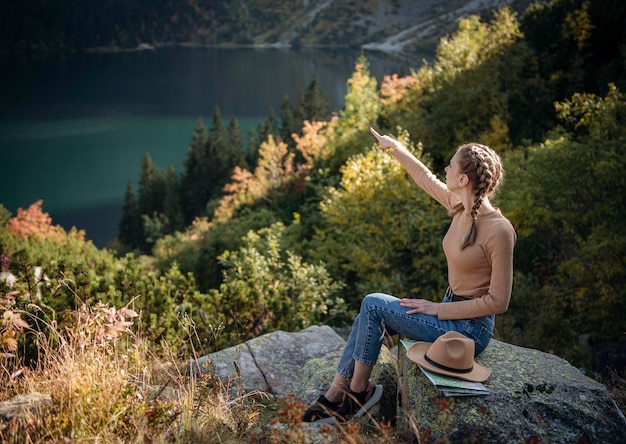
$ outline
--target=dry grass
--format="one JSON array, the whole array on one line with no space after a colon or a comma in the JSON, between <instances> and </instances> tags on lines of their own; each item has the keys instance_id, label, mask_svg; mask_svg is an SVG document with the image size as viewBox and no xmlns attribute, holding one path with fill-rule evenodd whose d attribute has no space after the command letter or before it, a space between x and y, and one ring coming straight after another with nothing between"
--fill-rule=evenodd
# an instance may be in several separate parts
<instances>
[{"instance_id":1,"label":"dry grass","mask_svg":"<svg viewBox=\"0 0 626 444\"><path fill-rule=\"evenodd\" d=\"M156 356L149 342L130 331L129 313L99 305L94 307L82 307L74 316L75 322L62 328L51 321L47 322L46 334L38 333L35 338L39 356L38 364L32 369L22 365L16 355L3 357L1 380L3 401L17 394L36 392L50 394L55 410L34 422L22 425L17 436L0 435L1 442L95 442L99 443L228 442L238 438L252 428L262 406L251 393L244 394L225 383L210 377L192 378L185 374L186 366L165 351Z\"/></svg>"},{"instance_id":2,"label":"dry grass","mask_svg":"<svg viewBox=\"0 0 626 444\"><path fill-rule=\"evenodd\" d=\"M612 373L608 380L602 381L606 386L621 412L626 416L626 373L620 375L616 373Z\"/></svg>"},{"instance_id":3,"label":"dry grass","mask_svg":"<svg viewBox=\"0 0 626 444\"><path fill-rule=\"evenodd\" d=\"M37 442L76 443L223 443L253 442L264 443L302 443L315 436L317 442L371 443L392 441L390 428L367 422L338 427L312 428L299 423L305 407L296 397L277 401L260 392L245 392L231 381L220 380L206 374L196 378L190 378L187 363L196 356L177 359L160 346L158 356L152 344L130 330L134 313L99 304L93 307L84 306L73 315L74 323L61 327L51 320L44 321L46 334L40 333L33 336L38 352L38 364L31 368L24 366L15 353L0 357L2 366L0 400L6 400L18 394L37 392L52 396L53 411L27 423L0 432L0 442L12 443Z\"/></svg>"}]
</instances>

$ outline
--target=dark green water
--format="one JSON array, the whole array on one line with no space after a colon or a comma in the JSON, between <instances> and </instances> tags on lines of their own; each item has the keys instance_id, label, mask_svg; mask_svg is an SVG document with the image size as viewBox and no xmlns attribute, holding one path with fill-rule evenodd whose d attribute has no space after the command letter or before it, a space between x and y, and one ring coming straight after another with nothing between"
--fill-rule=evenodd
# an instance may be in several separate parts
<instances>
[{"instance_id":1,"label":"dark green water","mask_svg":"<svg viewBox=\"0 0 626 444\"><path fill-rule=\"evenodd\" d=\"M0 155L0 202L14 214L19 207L25 208L40 198L44 200L43 210L51 214L54 224L82 229L97 246L104 246L116 237L126 185L130 182L135 189L144 156L148 152L157 168L166 169L171 165L180 173L193 130L199 117L209 126L215 105L219 107L225 122L232 116L236 116L245 135L249 127L254 127L273 110L279 114L281 100L286 93L295 103L298 93L306 88L315 74L334 111L342 108L347 82L353 71L358 52L332 51L253 50L249 49L228 50L171 48L153 51L112 54L87 54L48 57L41 59L0 59ZM408 70L403 61L367 54L372 73L382 80L382 74Z\"/></svg>"}]
</instances>

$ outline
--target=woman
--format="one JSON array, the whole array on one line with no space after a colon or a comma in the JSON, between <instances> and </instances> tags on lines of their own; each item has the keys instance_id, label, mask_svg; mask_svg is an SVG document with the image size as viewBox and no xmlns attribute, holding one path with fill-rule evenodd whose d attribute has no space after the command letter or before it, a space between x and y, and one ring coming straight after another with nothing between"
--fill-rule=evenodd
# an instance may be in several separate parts
<instances>
[{"instance_id":1,"label":"woman","mask_svg":"<svg viewBox=\"0 0 626 444\"><path fill-rule=\"evenodd\" d=\"M403 166L420 187L447 209L453 220L443 240L443 248L447 260L449 287L441 304L423 299L402 299L379 293L367 295L362 302L360 312L355 320L334 378L328 390L305 412L303 420L307 422L328 423L360 416L380 400L383 386L374 386L368 381L379 354L385 333L400 334L414 340L432 342L448 331L460 332L475 341L475 353L479 354L486 348L493 334L494 315L507 311L511 295L513 276L513 252L516 236L513 226L490 201L503 178L501 158L489 147L473 143L460 146L446 168L446 182L442 182L398 141L388 136L382 136L370 128L381 149L392 154Z\"/></svg>"}]
</instances>

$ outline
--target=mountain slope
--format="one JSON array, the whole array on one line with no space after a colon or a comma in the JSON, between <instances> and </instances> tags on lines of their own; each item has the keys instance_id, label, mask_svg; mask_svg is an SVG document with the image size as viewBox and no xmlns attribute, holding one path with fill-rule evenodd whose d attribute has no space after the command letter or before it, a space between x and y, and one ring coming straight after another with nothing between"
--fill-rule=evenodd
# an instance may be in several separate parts
<instances>
[{"instance_id":1,"label":"mountain slope","mask_svg":"<svg viewBox=\"0 0 626 444\"><path fill-rule=\"evenodd\" d=\"M434 48L441 37L453 31L459 18L473 14L488 15L495 9L505 6L509 6L521 12L530 1L510 0L376 0L346 3L342 0L320 0L307 2L308 8L295 13L288 22L280 24L277 28L267 30L254 38L256 44L283 46L289 45L304 46L350 46L382 51L410 51Z\"/></svg>"},{"instance_id":2,"label":"mountain slope","mask_svg":"<svg viewBox=\"0 0 626 444\"><path fill-rule=\"evenodd\" d=\"M132 49L147 43L154 45L192 43L196 45L227 46L291 46L360 47L390 51L418 51L424 48L434 49L441 36L454 31L458 17L474 14L487 16L496 8L508 5L521 12L531 0L244 0L225 2L221 0L188 0L184 2L173 0L112 0L103 3L90 0L59 0L55 2L32 0L38 4L36 8L27 2L0 2L0 53L58 52L79 51L96 48L119 49Z\"/></svg>"}]
</instances>

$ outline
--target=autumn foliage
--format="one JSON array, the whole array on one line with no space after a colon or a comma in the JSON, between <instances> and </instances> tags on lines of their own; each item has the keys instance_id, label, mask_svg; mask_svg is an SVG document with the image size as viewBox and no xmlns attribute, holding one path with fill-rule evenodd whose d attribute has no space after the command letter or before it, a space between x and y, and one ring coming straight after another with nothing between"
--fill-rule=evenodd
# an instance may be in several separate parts
<instances>
[{"instance_id":1,"label":"autumn foliage","mask_svg":"<svg viewBox=\"0 0 626 444\"><path fill-rule=\"evenodd\" d=\"M16 292L9 292L0 298L0 311L2 311L2 317L0 320L0 357L5 358L14 356L13 352L18 349L17 335L21 333L29 327L27 322L22 319L19 313L12 310L15 303Z\"/></svg>"},{"instance_id":2,"label":"autumn foliage","mask_svg":"<svg viewBox=\"0 0 626 444\"><path fill-rule=\"evenodd\" d=\"M15 236L24 238L33 235L41 236L45 238L53 236L62 232L61 226L53 226L51 216L42 210L43 200L38 200L27 209L19 208L17 211L17 216L10 219L8 224L8 228L11 234Z\"/></svg>"}]
</instances>

